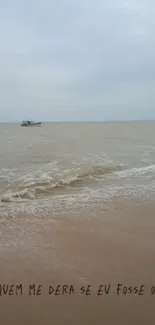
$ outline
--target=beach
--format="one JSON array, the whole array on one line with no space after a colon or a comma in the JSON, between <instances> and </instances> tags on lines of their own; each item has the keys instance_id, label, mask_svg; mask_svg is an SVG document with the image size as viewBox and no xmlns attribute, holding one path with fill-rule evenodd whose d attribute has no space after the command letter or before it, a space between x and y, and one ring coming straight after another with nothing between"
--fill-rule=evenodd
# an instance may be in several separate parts
<instances>
[{"instance_id":1,"label":"beach","mask_svg":"<svg viewBox=\"0 0 155 325\"><path fill-rule=\"evenodd\" d=\"M155 285L154 274L154 249L155 239L154 202L131 201L115 203L113 212L109 213L102 207L97 206L94 212L98 217L89 219L82 217L80 210L76 218L70 220L67 215L53 217L53 223L48 220L44 223L39 221L32 233L35 244L28 248L21 246L11 251L11 246L1 254L1 261L0 270L1 284L17 285L22 284L23 288L22 295L16 295L16 291L11 291L12 295L9 295L10 289L6 295L1 290L1 322L7 324L15 323L20 324L80 324L99 324L103 323L110 324L153 324L155 319L154 304L155 295L151 293L151 288ZM24 222L20 225L24 228L23 235L29 233L32 224ZM123 286L133 287L132 293L123 293ZM10 230L4 229L3 238L13 236ZM19 224L14 224L13 232L18 234ZM34 290L29 291L29 285L36 285L34 295ZM107 291L110 284L110 291L106 295L104 285ZM118 294L117 290L118 284L122 285ZM68 286L65 292L62 291L64 285ZM53 288L49 295L49 285ZM93 217L93 210L89 212ZM138 287L135 293L134 287ZM43 286L38 290L39 285Z\"/></svg>"},{"instance_id":2,"label":"beach","mask_svg":"<svg viewBox=\"0 0 155 325\"><path fill-rule=\"evenodd\" d=\"M1 34L0 57L0 325L155 325L155 79L155 14L155 1L125 0L90 1L86 0L64 1L27 1L0 1L0 27Z\"/></svg>"},{"instance_id":3,"label":"beach","mask_svg":"<svg viewBox=\"0 0 155 325\"><path fill-rule=\"evenodd\" d=\"M154 202L155 186L155 149L153 141L154 127L154 122L124 122L120 123L89 123L47 124L29 131L21 129L18 125L0 125L0 143L1 147L0 158L0 300L1 307L0 318L1 324L31 324L43 325L58 324L104 324L108 325L149 324L154 324L155 318L154 304L155 292L154 258L155 236Z\"/></svg>"}]
</instances>

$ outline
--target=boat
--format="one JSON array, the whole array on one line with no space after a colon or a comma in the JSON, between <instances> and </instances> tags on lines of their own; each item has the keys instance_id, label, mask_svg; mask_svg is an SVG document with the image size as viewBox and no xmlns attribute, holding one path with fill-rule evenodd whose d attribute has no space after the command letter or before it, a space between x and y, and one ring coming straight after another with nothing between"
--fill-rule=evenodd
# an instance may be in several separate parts
<instances>
[{"instance_id":1,"label":"boat","mask_svg":"<svg viewBox=\"0 0 155 325\"><path fill-rule=\"evenodd\" d=\"M41 126L42 124L42 122L35 122L27 120L28 121L22 121L21 126L24 127L38 126Z\"/></svg>"}]
</instances>

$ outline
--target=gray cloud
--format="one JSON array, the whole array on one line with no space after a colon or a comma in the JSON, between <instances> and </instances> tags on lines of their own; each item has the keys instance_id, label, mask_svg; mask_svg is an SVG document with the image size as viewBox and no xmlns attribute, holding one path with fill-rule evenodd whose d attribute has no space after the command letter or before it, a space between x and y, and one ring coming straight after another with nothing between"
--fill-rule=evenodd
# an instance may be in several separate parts
<instances>
[{"instance_id":1,"label":"gray cloud","mask_svg":"<svg viewBox=\"0 0 155 325\"><path fill-rule=\"evenodd\" d=\"M18 120L26 118L37 118L45 120L120 119L155 118L155 97L154 93L155 79L155 51L154 36L155 28L154 15L155 3L150 0L109 0L105 1L71 0L53 2L49 0L31 1L9 1L1 2L0 10L0 120Z\"/></svg>"}]
</instances>

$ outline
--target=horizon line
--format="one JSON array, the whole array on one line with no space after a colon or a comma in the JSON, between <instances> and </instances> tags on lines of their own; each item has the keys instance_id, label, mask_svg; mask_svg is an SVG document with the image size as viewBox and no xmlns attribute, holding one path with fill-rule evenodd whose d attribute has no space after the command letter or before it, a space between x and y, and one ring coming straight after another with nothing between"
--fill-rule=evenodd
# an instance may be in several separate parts
<instances>
[{"instance_id":1,"label":"horizon line","mask_svg":"<svg viewBox=\"0 0 155 325\"><path fill-rule=\"evenodd\" d=\"M43 123L105 123L122 122L151 122L155 121L155 118L151 119L130 119L124 120L126 119L114 120L67 120L69 121L61 120L48 120L40 121ZM21 121L19 120L15 120L17 121L4 121L0 122L0 124L15 124L19 123L20 125ZM34 119L33 120L34 122Z\"/></svg>"}]
</instances>

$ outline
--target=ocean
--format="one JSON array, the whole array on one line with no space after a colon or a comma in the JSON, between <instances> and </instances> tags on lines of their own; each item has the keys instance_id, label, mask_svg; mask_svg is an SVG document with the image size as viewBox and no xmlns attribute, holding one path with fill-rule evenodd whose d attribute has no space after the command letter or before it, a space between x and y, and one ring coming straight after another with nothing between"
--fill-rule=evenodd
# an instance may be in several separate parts
<instances>
[{"instance_id":1,"label":"ocean","mask_svg":"<svg viewBox=\"0 0 155 325\"><path fill-rule=\"evenodd\" d=\"M155 122L117 122L113 123L45 123L41 127L23 128L18 124L0 124L0 279L1 319L3 324L62 324L100 324L148 324L153 325L155 317L154 304L154 294L151 294L151 287L155 293L154 271L155 223L154 213L155 209ZM75 295L61 295L62 287L67 285L75 287ZM41 295L29 296L29 287L33 283L36 288L41 288ZM127 288L144 287L144 297L139 295L129 289L123 293L123 287ZM16 288L20 283L23 287L23 296L16 297ZM48 293L51 286L58 289L58 295ZM110 286L110 294L104 294L104 286ZM119 297L116 291L118 284L122 287ZM103 288L101 296L97 295L99 288ZM80 288L84 288L85 294L81 294ZM15 292L14 296L10 297L11 290ZM90 289L90 297L86 293Z\"/></svg>"},{"instance_id":2,"label":"ocean","mask_svg":"<svg viewBox=\"0 0 155 325\"><path fill-rule=\"evenodd\" d=\"M41 127L23 128L18 124L0 124L0 214L4 216L31 215L41 216L48 215L59 210L67 208L74 212L79 208L94 205L99 202L104 203L110 208L114 199L116 200L141 197L148 200L154 196L155 192L155 122L143 122L72 123L44 123Z\"/></svg>"}]
</instances>

